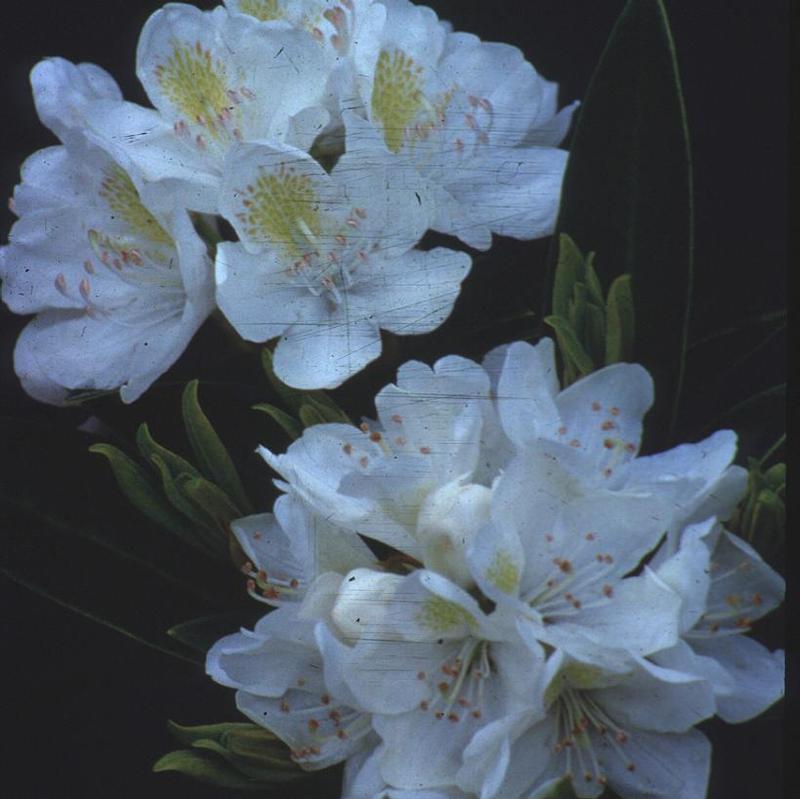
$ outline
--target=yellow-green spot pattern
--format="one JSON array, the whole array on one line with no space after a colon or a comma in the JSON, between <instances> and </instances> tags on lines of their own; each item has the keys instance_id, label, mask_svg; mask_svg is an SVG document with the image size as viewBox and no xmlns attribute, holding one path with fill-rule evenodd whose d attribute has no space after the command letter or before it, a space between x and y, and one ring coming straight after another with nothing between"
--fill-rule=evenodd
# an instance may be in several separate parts
<instances>
[{"instance_id":1,"label":"yellow-green spot pattern","mask_svg":"<svg viewBox=\"0 0 800 799\"><path fill-rule=\"evenodd\" d=\"M262 21L278 20L283 18L283 14L279 0L240 0L239 8L242 13L248 14Z\"/></svg>"},{"instance_id":2,"label":"yellow-green spot pattern","mask_svg":"<svg viewBox=\"0 0 800 799\"><path fill-rule=\"evenodd\" d=\"M310 177L294 173L291 169L282 168L277 174L262 172L252 187L248 185L248 197L245 201L244 219L248 236L257 241L266 241L283 246L290 256L295 258L302 257L306 248L301 245L305 242L310 244L309 233L314 237L320 236L321 224L318 198Z\"/></svg>"},{"instance_id":3,"label":"yellow-green spot pattern","mask_svg":"<svg viewBox=\"0 0 800 799\"><path fill-rule=\"evenodd\" d=\"M518 566L513 561L510 555L503 550L499 550L495 555L492 562L487 570L487 580L497 588L507 594L511 594L515 592L517 588L520 575Z\"/></svg>"},{"instance_id":4,"label":"yellow-green spot pattern","mask_svg":"<svg viewBox=\"0 0 800 799\"><path fill-rule=\"evenodd\" d=\"M398 50L391 53L383 49L380 54L375 73L372 96L372 116L383 125L386 144L391 151L398 152L402 146L407 129L419 114L424 105L423 93L420 86L422 70L415 62L402 51Z\"/></svg>"},{"instance_id":5,"label":"yellow-green spot pattern","mask_svg":"<svg viewBox=\"0 0 800 799\"><path fill-rule=\"evenodd\" d=\"M101 185L100 194L106 201L109 207L114 214L123 220L138 234L152 242L161 244L172 245L173 241L171 237L163 228L142 203L137 190L128 174L119 166L115 165L105 170L105 176Z\"/></svg>"},{"instance_id":6,"label":"yellow-green spot pattern","mask_svg":"<svg viewBox=\"0 0 800 799\"><path fill-rule=\"evenodd\" d=\"M475 623L474 617L461 606L440 597L433 596L425 600L416 620L423 626L437 633L446 633L454 630L464 625L470 626Z\"/></svg>"},{"instance_id":7,"label":"yellow-green spot pattern","mask_svg":"<svg viewBox=\"0 0 800 799\"><path fill-rule=\"evenodd\" d=\"M603 673L601 669L590 665L573 662L562 668L550 684L545 693L544 700L546 706L556 699L565 689L584 690L589 690L603 686Z\"/></svg>"},{"instance_id":8,"label":"yellow-green spot pattern","mask_svg":"<svg viewBox=\"0 0 800 799\"><path fill-rule=\"evenodd\" d=\"M156 75L162 90L171 103L176 106L189 122L205 125L212 137L216 138L222 135L222 129L219 123L224 114L230 110L232 104L229 96L225 67L220 61L214 61L209 51L203 48L198 41L194 47L180 42L174 45L173 53L164 65L159 65L156 69Z\"/></svg>"}]
</instances>

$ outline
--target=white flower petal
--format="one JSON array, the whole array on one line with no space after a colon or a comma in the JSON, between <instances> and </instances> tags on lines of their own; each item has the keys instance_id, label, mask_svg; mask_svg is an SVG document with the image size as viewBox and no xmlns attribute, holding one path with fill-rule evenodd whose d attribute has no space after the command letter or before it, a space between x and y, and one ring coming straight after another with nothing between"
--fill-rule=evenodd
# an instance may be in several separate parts
<instances>
[{"instance_id":1,"label":"white flower petal","mask_svg":"<svg viewBox=\"0 0 800 799\"><path fill-rule=\"evenodd\" d=\"M517 342L507 347L497 388L497 405L503 427L510 440L519 448L532 444L542 437L555 438L560 424L560 416L555 400L559 388L555 362L553 339L544 338L535 347L523 342Z\"/></svg>"},{"instance_id":2,"label":"white flower petal","mask_svg":"<svg viewBox=\"0 0 800 799\"><path fill-rule=\"evenodd\" d=\"M352 320L347 318L346 312L339 317L324 317L311 321L291 325L280 338L276 347L273 364L277 376L288 385L299 389L326 388L335 388L380 356L382 344L377 324L360 319Z\"/></svg>"},{"instance_id":3,"label":"white flower petal","mask_svg":"<svg viewBox=\"0 0 800 799\"><path fill-rule=\"evenodd\" d=\"M278 337L290 326L299 322L304 318L309 319L316 315L321 317L324 312L323 302L289 280L284 265L271 251L251 255L238 243L223 242L218 245L215 268L217 288L216 296L219 307L240 335L247 340L262 342Z\"/></svg>"},{"instance_id":4,"label":"white flower petal","mask_svg":"<svg viewBox=\"0 0 800 799\"><path fill-rule=\"evenodd\" d=\"M539 238L553 233L560 199L561 186L567 159L566 151L548 147L497 147L488 152L482 160L472 163L468 162L457 171L457 180L447 184L446 189L458 203L459 215L448 218L440 215L434 226L436 230L454 235L471 245L486 250L490 241L490 232L521 239Z\"/></svg>"},{"instance_id":5,"label":"white flower petal","mask_svg":"<svg viewBox=\"0 0 800 799\"><path fill-rule=\"evenodd\" d=\"M612 448L619 442L625 450L638 451L640 443L643 417L653 403L654 391L652 378L641 366L634 364L615 364L599 370L575 383L558 395L557 402L562 424L567 429L563 434L565 440L578 441L577 448L595 463L601 463L605 466L608 441L612 442Z\"/></svg>"},{"instance_id":6,"label":"white flower petal","mask_svg":"<svg viewBox=\"0 0 800 799\"><path fill-rule=\"evenodd\" d=\"M726 671L733 683L733 690L717 695L717 714L728 723L740 723L751 719L763 712L783 696L785 688L784 684L785 660L783 651L771 652L751 638L741 635L691 641L692 645L697 653L715 661ZM717 681L715 688L721 687Z\"/></svg>"},{"instance_id":7,"label":"white flower petal","mask_svg":"<svg viewBox=\"0 0 800 799\"><path fill-rule=\"evenodd\" d=\"M635 738L639 730L648 730L656 732L682 732L715 713L715 705L712 688L704 679L663 668L640 658L638 668L618 685L599 689L593 692L594 699L618 722L638 731L630 737Z\"/></svg>"},{"instance_id":8,"label":"white flower petal","mask_svg":"<svg viewBox=\"0 0 800 799\"><path fill-rule=\"evenodd\" d=\"M710 769L711 746L705 736L698 731L692 730L686 733L662 735L639 732L625 745L635 770L629 770L624 762L613 753L609 753L606 761L609 783L613 789L626 799L643 796L653 797L657 799L705 799Z\"/></svg>"},{"instance_id":9,"label":"white flower petal","mask_svg":"<svg viewBox=\"0 0 800 799\"><path fill-rule=\"evenodd\" d=\"M391 260L376 260L367 282L359 288L360 302L372 310L380 327L398 335L418 335L429 332L439 327L448 317L458 296L461 284L469 272L471 260L467 254L443 248L436 248L430 251L409 250L405 255Z\"/></svg>"},{"instance_id":10,"label":"white flower petal","mask_svg":"<svg viewBox=\"0 0 800 799\"><path fill-rule=\"evenodd\" d=\"M48 58L38 63L31 72L31 81L37 113L44 123L66 143L84 137L87 108L93 101L105 99L120 100L121 94L118 86L109 73L94 64L74 64L62 58Z\"/></svg>"}]
</instances>

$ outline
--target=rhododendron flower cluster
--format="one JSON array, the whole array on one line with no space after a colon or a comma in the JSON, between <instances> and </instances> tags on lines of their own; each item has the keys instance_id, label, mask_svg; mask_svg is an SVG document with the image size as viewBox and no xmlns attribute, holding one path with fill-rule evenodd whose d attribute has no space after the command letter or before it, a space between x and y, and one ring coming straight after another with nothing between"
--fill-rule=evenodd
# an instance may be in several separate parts
<instances>
[{"instance_id":1,"label":"rhododendron flower cluster","mask_svg":"<svg viewBox=\"0 0 800 799\"><path fill-rule=\"evenodd\" d=\"M553 232L567 153L557 148L567 131L573 108L557 111L556 85L544 80L514 47L455 32L430 9L402 0L232 2L209 11L170 2L146 22L139 41L135 68L153 109L125 101L111 76L96 66L49 59L37 66L31 77L39 116L63 144L35 154L25 163L13 205L20 218L0 256L4 300L14 312L38 314L19 339L14 363L25 389L40 400L62 404L77 390L119 390L124 401L133 401L176 360L207 315L217 307L244 340L277 340L275 371L289 385L305 388L336 387L381 354L380 329L400 334L429 333L448 317L472 262L469 254L449 248L419 249L428 229L453 234L477 249L489 249L493 233L521 238L537 238ZM237 240L220 244L209 257L190 221L216 233L216 218L233 225Z\"/></svg>"},{"instance_id":2,"label":"rhododendron flower cluster","mask_svg":"<svg viewBox=\"0 0 800 799\"><path fill-rule=\"evenodd\" d=\"M729 430L654 456L639 457L643 417L654 400L652 380L638 364L611 365L559 391L551 340L533 346L520 342L492 351L481 365L460 357L443 358L431 368L411 361L376 398L377 418L356 427L332 423L311 427L282 455L260 450L282 479L275 513L242 519L233 529L246 554L251 595L276 606L257 626L220 640L209 653L206 669L215 680L237 689L238 709L285 740L297 762L310 770L346 760L345 797L539 797L566 777L578 798L598 797L608 785L622 797L703 798L709 774L710 745L695 725L715 714L732 723L752 718L778 699L783 691L783 652L770 652L745 634L756 619L781 603L784 582L751 548L721 525L745 489L745 471L731 464L737 441Z\"/></svg>"}]
</instances>

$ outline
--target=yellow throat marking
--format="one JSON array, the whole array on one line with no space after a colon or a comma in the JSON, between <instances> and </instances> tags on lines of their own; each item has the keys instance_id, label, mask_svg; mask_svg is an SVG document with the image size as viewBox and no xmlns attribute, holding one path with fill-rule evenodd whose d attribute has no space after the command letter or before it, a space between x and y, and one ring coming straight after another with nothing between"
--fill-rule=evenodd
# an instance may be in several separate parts
<instances>
[{"instance_id":1,"label":"yellow throat marking","mask_svg":"<svg viewBox=\"0 0 800 799\"><path fill-rule=\"evenodd\" d=\"M261 240L282 245L291 257L298 258L304 254L303 242L309 243L321 234L322 222L319 210L319 199L310 176L296 174L292 169L283 167L276 173L262 172L252 186L247 187L248 198L244 202L246 210L243 216L248 236L255 240Z\"/></svg>"},{"instance_id":2,"label":"yellow throat marking","mask_svg":"<svg viewBox=\"0 0 800 799\"><path fill-rule=\"evenodd\" d=\"M280 4L280 0L240 0L239 7L242 13L248 14L262 21L278 20L283 18L283 12Z\"/></svg>"},{"instance_id":3,"label":"yellow throat marking","mask_svg":"<svg viewBox=\"0 0 800 799\"><path fill-rule=\"evenodd\" d=\"M162 90L171 103L178 108L188 121L205 125L214 139L222 135L222 128L217 124L231 108L232 103L228 93L227 78L224 65L218 60L212 59L211 53L198 42L193 46L178 41L174 46L172 54L164 65L158 65L156 75Z\"/></svg>"},{"instance_id":4,"label":"yellow throat marking","mask_svg":"<svg viewBox=\"0 0 800 799\"><path fill-rule=\"evenodd\" d=\"M175 242L142 203L137 190L128 174L120 167L115 165L106 169L104 178L101 185L100 195L105 199L111 211L124 221L138 234L152 242L172 246Z\"/></svg>"},{"instance_id":5,"label":"yellow throat marking","mask_svg":"<svg viewBox=\"0 0 800 799\"><path fill-rule=\"evenodd\" d=\"M421 87L422 68L401 50L396 50L392 53L384 49L380 54L375 72L372 96L372 116L382 124L387 147L394 152L398 152L403 144L407 129L426 106Z\"/></svg>"}]
</instances>

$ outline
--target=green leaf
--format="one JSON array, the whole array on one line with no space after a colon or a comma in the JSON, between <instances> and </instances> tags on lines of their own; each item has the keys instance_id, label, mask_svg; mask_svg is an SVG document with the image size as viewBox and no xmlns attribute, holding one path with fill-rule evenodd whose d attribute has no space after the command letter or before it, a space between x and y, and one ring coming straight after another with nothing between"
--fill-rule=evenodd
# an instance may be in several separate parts
<instances>
[{"instance_id":1,"label":"green leaf","mask_svg":"<svg viewBox=\"0 0 800 799\"><path fill-rule=\"evenodd\" d=\"M555 315L551 315L545 318L544 322L554 329L562 354L571 361L582 375L589 374L594 368L591 358L586 352L573 329L567 321Z\"/></svg>"},{"instance_id":2,"label":"green leaf","mask_svg":"<svg viewBox=\"0 0 800 799\"><path fill-rule=\"evenodd\" d=\"M242 722L228 722L212 724L189 726L181 725L171 720L167 720L167 727L170 733L178 742L187 746L191 746L197 741L203 739L209 739L219 742L223 741L225 735L235 730L262 730L268 735L272 735L266 730L253 724Z\"/></svg>"},{"instance_id":3,"label":"green leaf","mask_svg":"<svg viewBox=\"0 0 800 799\"><path fill-rule=\"evenodd\" d=\"M109 461L114 475L120 488L130 502L147 517L179 537L184 538L189 534L183 521L164 499L142 467L117 448L109 444L95 444L89 447L89 452L101 455Z\"/></svg>"},{"instance_id":4,"label":"green leaf","mask_svg":"<svg viewBox=\"0 0 800 799\"><path fill-rule=\"evenodd\" d=\"M290 439L295 440L301 436L302 432L302 427L293 417L273 405L266 403L261 403L252 407L252 409L265 413L273 418L284 431Z\"/></svg>"},{"instance_id":5,"label":"green leaf","mask_svg":"<svg viewBox=\"0 0 800 799\"><path fill-rule=\"evenodd\" d=\"M305 428L320 424L324 424L326 420L319 410L310 404L302 405L299 411L299 419Z\"/></svg>"},{"instance_id":6,"label":"green leaf","mask_svg":"<svg viewBox=\"0 0 800 799\"><path fill-rule=\"evenodd\" d=\"M198 511L194 504L186 497L168 468L159 455L153 454L150 460L158 471L162 481L162 488L169 502L192 524L179 535L184 542L199 549L207 554L215 554L215 549L209 538L209 533L213 534L217 531L204 514Z\"/></svg>"},{"instance_id":7,"label":"green leaf","mask_svg":"<svg viewBox=\"0 0 800 799\"><path fill-rule=\"evenodd\" d=\"M209 752L203 752L195 749L173 751L165 755L156 762L153 767L153 772L175 771L191 777L200 781L224 788L255 791L263 791L266 786L262 783L254 780L241 773L223 759Z\"/></svg>"},{"instance_id":8,"label":"green leaf","mask_svg":"<svg viewBox=\"0 0 800 799\"><path fill-rule=\"evenodd\" d=\"M633 355L635 324L634 306L630 275L621 275L615 279L610 288L606 308L606 315L607 319L605 357L604 361L606 365L624 361L630 361Z\"/></svg>"},{"instance_id":9,"label":"green leaf","mask_svg":"<svg viewBox=\"0 0 800 799\"><path fill-rule=\"evenodd\" d=\"M187 434L203 474L218 484L238 506L238 516L254 513L229 453L200 406L198 396L198 381L194 380L187 384L182 397L183 416Z\"/></svg>"},{"instance_id":10,"label":"green leaf","mask_svg":"<svg viewBox=\"0 0 800 799\"><path fill-rule=\"evenodd\" d=\"M192 476L199 476L197 469L189 462L177 454L160 445L152 438L147 424L143 422L138 429L136 436L137 445L144 459L150 462L153 455L158 456L166 467L173 478L181 474L188 474Z\"/></svg>"},{"instance_id":11,"label":"green leaf","mask_svg":"<svg viewBox=\"0 0 800 799\"><path fill-rule=\"evenodd\" d=\"M590 251L585 260L585 271L584 278L588 292L588 300L594 304L602 307L604 304L604 297L599 277L594 266L595 254Z\"/></svg>"},{"instance_id":12,"label":"green leaf","mask_svg":"<svg viewBox=\"0 0 800 799\"><path fill-rule=\"evenodd\" d=\"M600 253L598 271L602 282L608 286L618 274L632 274L636 318L650 322L637 331L635 358L653 372L659 391L647 428L658 440L648 441L649 448L663 448L676 421L684 374L693 271L693 235L692 176L688 130L673 41L662 0L629 0L615 26L593 78L578 118L565 177L558 230L569 234L580 248Z\"/></svg>"},{"instance_id":13,"label":"green leaf","mask_svg":"<svg viewBox=\"0 0 800 799\"><path fill-rule=\"evenodd\" d=\"M193 748L212 752L227 761L234 769L253 780L256 780L266 785L291 781L303 776L303 772L287 757L282 760L275 758L268 758L254 759L242 757L219 743L209 739L202 739L195 742Z\"/></svg>"},{"instance_id":14,"label":"green leaf","mask_svg":"<svg viewBox=\"0 0 800 799\"><path fill-rule=\"evenodd\" d=\"M319 414L326 423L337 423L351 425L352 421L345 413L322 392L313 392L305 395L303 404L313 407Z\"/></svg>"},{"instance_id":15,"label":"green leaf","mask_svg":"<svg viewBox=\"0 0 800 799\"><path fill-rule=\"evenodd\" d=\"M153 770L178 770L200 780L222 784L219 780L224 780L228 786L244 777L247 781L247 787L263 786L288 782L307 775L291 759L288 747L270 732L254 724L242 723L222 723L185 727L170 721L167 728L179 742L192 748L171 753L157 763ZM202 757L200 761L186 753L194 753Z\"/></svg>"},{"instance_id":16,"label":"green leaf","mask_svg":"<svg viewBox=\"0 0 800 799\"><path fill-rule=\"evenodd\" d=\"M213 644L224 636L241 628L242 624L242 614L226 613L197 618L176 625L167 630L167 635L194 650L204 654L210 649ZM183 728L178 725L174 725L179 730L196 728ZM205 731L202 737L207 737L209 732ZM188 742L178 736L183 743Z\"/></svg>"},{"instance_id":17,"label":"green leaf","mask_svg":"<svg viewBox=\"0 0 800 799\"><path fill-rule=\"evenodd\" d=\"M605 313L603 307L592 303L586 305L585 326L585 343L588 348L592 362L599 365L604 363L606 336L606 322Z\"/></svg>"},{"instance_id":18,"label":"green leaf","mask_svg":"<svg viewBox=\"0 0 800 799\"><path fill-rule=\"evenodd\" d=\"M582 280L585 268L583 255L570 236L563 233L559 236L559 248L553 288L552 305L553 314L567 320L570 315L570 307L573 297L573 289L576 283Z\"/></svg>"},{"instance_id":19,"label":"green leaf","mask_svg":"<svg viewBox=\"0 0 800 799\"><path fill-rule=\"evenodd\" d=\"M66 600L46 590L32 581L28 580L11 570L0 566L0 574L39 596L52 602L65 610L80 616L94 623L107 628L139 644L173 658L186 662L195 666L199 664L199 661L158 642L150 639L106 617L93 612L78 604Z\"/></svg>"},{"instance_id":20,"label":"green leaf","mask_svg":"<svg viewBox=\"0 0 800 799\"><path fill-rule=\"evenodd\" d=\"M218 540L226 552L230 533L230 523L241 516L239 509L233 504L228 496L215 484L203 478L190 478L185 476L179 479L179 485L184 494L214 522L223 535L218 539L215 539L215 547Z\"/></svg>"},{"instance_id":21,"label":"green leaf","mask_svg":"<svg viewBox=\"0 0 800 799\"><path fill-rule=\"evenodd\" d=\"M564 778L554 785L545 793L541 795L540 799L576 799L576 795L571 787L571 783L568 779ZM607 794L603 794L604 799Z\"/></svg>"}]
</instances>

